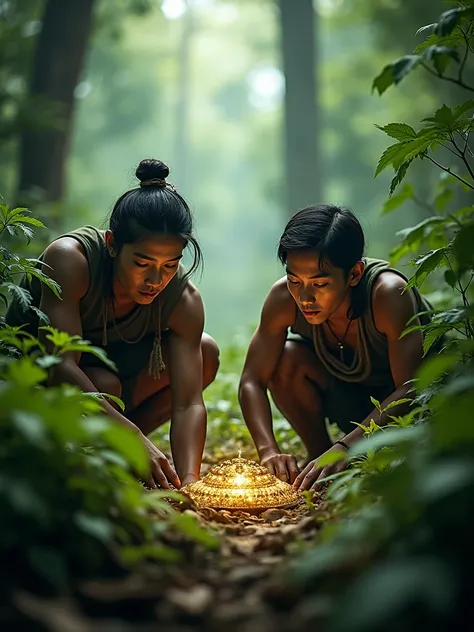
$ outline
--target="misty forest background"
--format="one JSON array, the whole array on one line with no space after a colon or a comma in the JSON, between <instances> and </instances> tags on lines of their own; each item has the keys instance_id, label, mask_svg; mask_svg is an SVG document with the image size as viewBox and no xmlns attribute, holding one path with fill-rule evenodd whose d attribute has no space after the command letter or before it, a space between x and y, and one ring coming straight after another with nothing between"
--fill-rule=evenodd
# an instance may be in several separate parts
<instances>
[{"instance_id":1,"label":"misty forest background","mask_svg":"<svg viewBox=\"0 0 474 632\"><path fill-rule=\"evenodd\" d=\"M373 178L376 162L387 140L374 126L401 119L414 125L438 102L440 90L450 91L426 73L410 76L387 99L371 93L372 80L384 64L414 48L423 38L414 34L427 15L435 19L444 6L443 0L323 0L283 1L166 0L154 2L146 0L74 0L64 5L60 0L48 2L49 31L41 41L41 20L46 2L22 0L0 3L1 36L0 53L0 190L7 201L33 206L36 216L43 217L53 236L88 223L101 226L118 196L136 183L133 170L141 158L152 156L163 160L171 167L170 181L177 185L192 207L205 257L204 274L194 279L203 294L206 310L206 329L222 347L238 339L245 345L258 319L264 296L282 271L276 260L276 243L288 217L304 205L325 201L347 205L356 212L367 234L368 254L386 259L397 240L395 231L428 215L426 211L410 201L402 213L381 217L390 175ZM423 200L436 176L421 163L410 177ZM39 253L48 236L42 230L31 250ZM285 137L285 99L287 120Z\"/></svg>"}]
</instances>

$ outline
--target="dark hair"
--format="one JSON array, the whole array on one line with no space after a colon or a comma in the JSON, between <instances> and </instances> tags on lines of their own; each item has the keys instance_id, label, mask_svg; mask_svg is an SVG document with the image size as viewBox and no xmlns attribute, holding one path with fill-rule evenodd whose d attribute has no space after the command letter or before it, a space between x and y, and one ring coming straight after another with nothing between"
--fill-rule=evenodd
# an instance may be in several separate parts
<instances>
[{"instance_id":1,"label":"dark hair","mask_svg":"<svg viewBox=\"0 0 474 632\"><path fill-rule=\"evenodd\" d=\"M320 263L326 262L343 269L345 274L348 275L353 266L363 257L365 244L364 234L361 226L355 215L349 209L335 205L327 204L321 204L302 209L293 215L287 224L280 239L278 247L278 257L282 264L286 264L288 254L295 251L306 250L313 250L318 252Z\"/></svg>"},{"instance_id":2,"label":"dark hair","mask_svg":"<svg viewBox=\"0 0 474 632\"><path fill-rule=\"evenodd\" d=\"M192 214L186 201L166 179L170 172L168 166L156 159L144 159L139 164L135 173L140 183L140 187L131 189L123 194L116 202L109 218L109 228L113 233L118 252L124 244L134 243L147 236L147 233L162 233L179 236L184 239L186 245L191 245L194 256L192 266L185 276L189 276L202 265L202 252L198 243L193 234L194 224Z\"/></svg>"}]
</instances>

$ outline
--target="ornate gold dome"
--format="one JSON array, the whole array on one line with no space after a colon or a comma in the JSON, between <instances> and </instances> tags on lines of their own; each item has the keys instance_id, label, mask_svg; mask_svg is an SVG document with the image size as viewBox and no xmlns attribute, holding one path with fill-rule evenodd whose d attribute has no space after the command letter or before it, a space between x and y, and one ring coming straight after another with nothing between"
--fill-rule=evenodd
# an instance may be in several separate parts
<instances>
[{"instance_id":1,"label":"ornate gold dome","mask_svg":"<svg viewBox=\"0 0 474 632\"><path fill-rule=\"evenodd\" d=\"M187 485L183 490L200 507L209 507L217 509L225 509L250 511L261 510L271 508L279 508L291 506L300 500L300 495L291 485L278 479L263 466L239 456L216 465L200 480Z\"/></svg>"}]
</instances>

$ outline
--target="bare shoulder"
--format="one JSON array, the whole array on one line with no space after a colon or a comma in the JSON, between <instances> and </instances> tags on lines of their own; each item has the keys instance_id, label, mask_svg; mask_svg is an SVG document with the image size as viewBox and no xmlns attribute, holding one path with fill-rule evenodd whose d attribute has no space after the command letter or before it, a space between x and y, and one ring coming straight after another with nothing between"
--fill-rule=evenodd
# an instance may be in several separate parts
<instances>
[{"instance_id":1,"label":"bare shoulder","mask_svg":"<svg viewBox=\"0 0 474 632\"><path fill-rule=\"evenodd\" d=\"M51 243L46 249L43 256L43 260L46 266L44 272L57 281L63 288L63 295L66 290L70 294L80 298L84 296L88 290L90 278L89 267L83 248L78 241L70 237L63 237Z\"/></svg>"},{"instance_id":2,"label":"bare shoulder","mask_svg":"<svg viewBox=\"0 0 474 632\"><path fill-rule=\"evenodd\" d=\"M411 289L407 289L407 281L399 275L391 271L387 271L380 274L374 284L372 295L372 306L376 328L383 333L403 331L405 328L409 319L415 315L416 311L416 303L414 295Z\"/></svg>"},{"instance_id":3,"label":"bare shoulder","mask_svg":"<svg viewBox=\"0 0 474 632\"><path fill-rule=\"evenodd\" d=\"M204 307L202 298L198 289L188 280L184 288L180 298L170 315L168 323L170 329L179 335L187 333L201 335L204 327Z\"/></svg>"},{"instance_id":4,"label":"bare shoulder","mask_svg":"<svg viewBox=\"0 0 474 632\"><path fill-rule=\"evenodd\" d=\"M273 330L285 329L294 324L296 315L296 305L293 298L288 290L286 276L276 282L271 288L265 300L262 310L260 327L267 328Z\"/></svg>"}]
</instances>

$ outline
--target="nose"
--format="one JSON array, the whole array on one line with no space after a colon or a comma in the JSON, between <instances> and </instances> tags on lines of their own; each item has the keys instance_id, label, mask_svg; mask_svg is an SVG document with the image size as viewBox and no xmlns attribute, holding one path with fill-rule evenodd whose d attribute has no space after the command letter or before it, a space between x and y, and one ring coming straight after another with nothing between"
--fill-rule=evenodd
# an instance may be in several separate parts
<instances>
[{"instance_id":1,"label":"nose","mask_svg":"<svg viewBox=\"0 0 474 632\"><path fill-rule=\"evenodd\" d=\"M149 273L145 281L147 286L153 289L157 289L161 286L162 282L162 276L160 270L157 268L149 269Z\"/></svg>"},{"instance_id":2,"label":"nose","mask_svg":"<svg viewBox=\"0 0 474 632\"><path fill-rule=\"evenodd\" d=\"M302 288L300 294L299 301L302 306L310 306L314 304L315 302L315 296L311 294L311 292L307 289Z\"/></svg>"}]
</instances>

